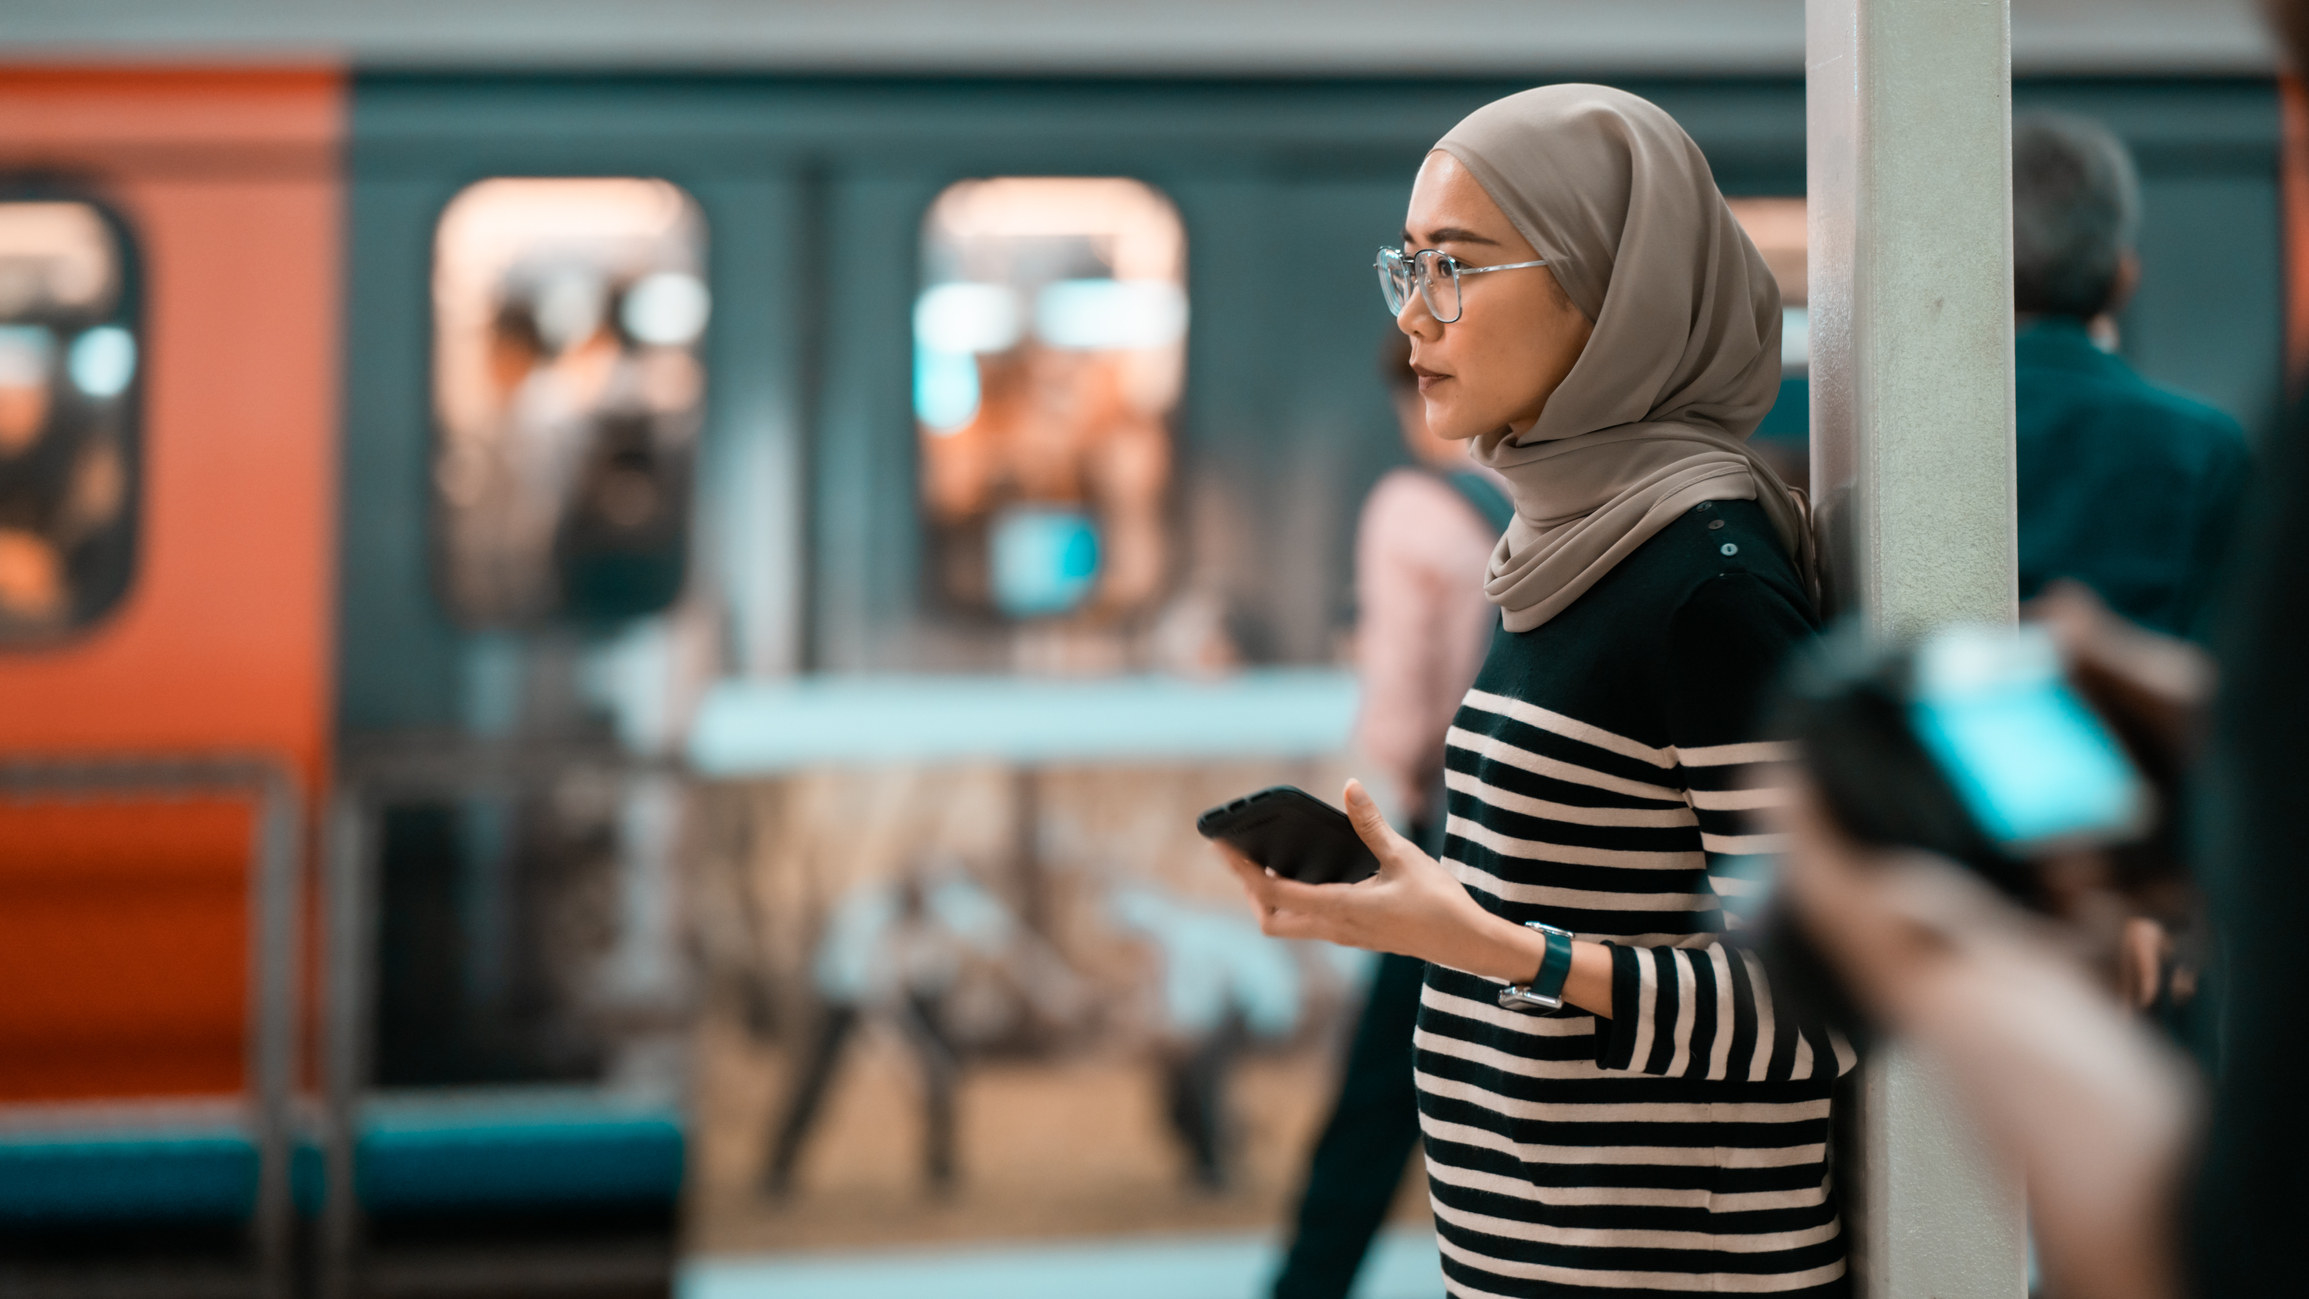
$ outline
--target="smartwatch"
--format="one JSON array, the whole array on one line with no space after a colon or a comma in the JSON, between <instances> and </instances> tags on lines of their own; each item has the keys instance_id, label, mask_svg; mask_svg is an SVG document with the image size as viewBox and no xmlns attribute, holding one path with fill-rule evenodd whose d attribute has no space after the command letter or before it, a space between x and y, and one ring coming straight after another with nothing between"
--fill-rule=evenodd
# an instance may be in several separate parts
<instances>
[{"instance_id":1,"label":"smartwatch","mask_svg":"<svg viewBox=\"0 0 2309 1299\"><path fill-rule=\"evenodd\" d=\"M1546 952L1538 971L1528 983L1506 985L1498 993L1498 1003L1505 1008L1526 1011L1557 1011L1563 1006L1562 993L1571 968L1574 936L1570 931L1538 921L1529 921L1526 926L1546 936Z\"/></svg>"}]
</instances>

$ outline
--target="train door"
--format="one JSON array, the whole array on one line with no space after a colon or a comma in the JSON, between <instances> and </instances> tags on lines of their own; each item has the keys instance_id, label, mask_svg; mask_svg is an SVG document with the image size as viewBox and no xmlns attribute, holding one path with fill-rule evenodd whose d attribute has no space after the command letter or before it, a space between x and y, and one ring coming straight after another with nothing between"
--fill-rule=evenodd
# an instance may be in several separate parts
<instances>
[{"instance_id":1,"label":"train door","mask_svg":"<svg viewBox=\"0 0 2309 1299\"><path fill-rule=\"evenodd\" d=\"M565 1276L573 1256L607 1289L661 1294L669 1279L685 1159L690 989L678 872L691 812L678 757L690 703L730 654L776 661L781 576L757 563L729 582L716 510L733 498L749 505L730 525L749 554L777 547L782 506L728 485L777 481L795 332L786 305L793 187L717 144L711 114L687 113L638 131L616 95L545 99L522 78L372 78L356 82L351 138L348 428L337 740L369 849L341 934L352 962L337 1055L364 1213L353 1263L373 1283L451 1249L488 1260L489 1276Z\"/></svg>"}]
</instances>

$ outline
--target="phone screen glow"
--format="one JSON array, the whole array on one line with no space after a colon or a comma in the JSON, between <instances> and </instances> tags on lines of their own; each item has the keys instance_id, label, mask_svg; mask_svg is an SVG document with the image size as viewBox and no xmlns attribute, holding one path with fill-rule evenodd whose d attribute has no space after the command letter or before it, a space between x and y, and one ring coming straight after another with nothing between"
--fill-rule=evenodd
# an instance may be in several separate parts
<instances>
[{"instance_id":1,"label":"phone screen glow","mask_svg":"<svg viewBox=\"0 0 2309 1299\"><path fill-rule=\"evenodd\" d=\"M2016 681L1912 703L1912 728L1983 830L2003 845L2120 838L2140 828L2147 796L2136 773L2105 726L2063 682L2056 678Z\"/></svg>"}]
</instances>

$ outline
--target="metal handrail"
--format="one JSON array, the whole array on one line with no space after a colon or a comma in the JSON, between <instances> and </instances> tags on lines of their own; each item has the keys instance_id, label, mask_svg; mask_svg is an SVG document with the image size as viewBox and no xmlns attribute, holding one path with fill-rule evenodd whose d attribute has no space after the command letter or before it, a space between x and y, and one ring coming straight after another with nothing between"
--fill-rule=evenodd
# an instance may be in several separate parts
<instances>
[{"instance_id":1,"label":"metal handrail","mask_svg":"<svg viewBox=\"0 0 2309 1299\"><path fill-rule=\"evenodd\" d=\"M15 757L0 759L0 800L19 803L58 803L177 799L216 794L253 796L258 810L250 857L249 1033L247 1070L250 1125L258 1154L257 1198L252 1223L258 1266L258 1292L266 1299L288 1299L292 1282L294 1221L291 1173L298 1017L297 976L300 957L302 786L288 763L266 756L226 754L213 756Z\"/></svg>"},{"instance_id":2,"label":"metal handrail","mask_svg":"<svg viewBox=\"0 0 2309 1299\"><path fill-rule=\"evenodd\" d=\"M593 769L625 776L656 771L679 773L679 764L637 757L609 744L474 740L453 735L411 735L349 748L341 756L329 808L323 874L327 954L324 1059L324 1141L327 1183L320 1240L319 1292L323 1299L355 1299L363 1225L357 1194L356 1150L361 1097L369 1085L377 990L374 977L379 911L377 813L395 799L515 795L564 775Z\"/></svg>"}]
</instances>

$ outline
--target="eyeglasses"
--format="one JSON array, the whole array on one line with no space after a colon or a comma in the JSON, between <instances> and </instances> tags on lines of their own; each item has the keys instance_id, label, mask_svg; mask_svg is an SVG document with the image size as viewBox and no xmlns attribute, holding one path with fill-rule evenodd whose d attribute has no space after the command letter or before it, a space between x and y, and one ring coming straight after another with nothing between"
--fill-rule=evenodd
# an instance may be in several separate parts
<instances>
[{"instance_id":1,"label":"eyeglasses","mask_svg":"<svg viewBox=\"0 0 2309 1299\"><path fill-rule=\"evenodd\" d=\"M1545 259L1483 267L1466 266L1440 250L1431 248L1406 256L1402 249L1384 248L1379 251L1374 265L1390 315L1400 315L1415 286L1436 322L1446 324L1457 322L1463 312L1462 276L1549 265Z\"/></svg>"}]
</instances>

